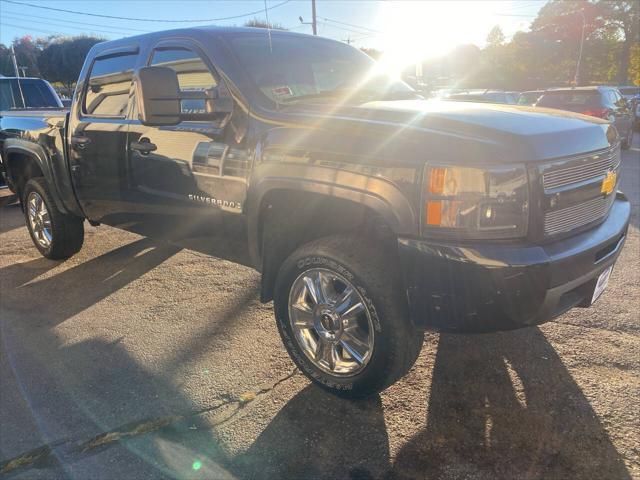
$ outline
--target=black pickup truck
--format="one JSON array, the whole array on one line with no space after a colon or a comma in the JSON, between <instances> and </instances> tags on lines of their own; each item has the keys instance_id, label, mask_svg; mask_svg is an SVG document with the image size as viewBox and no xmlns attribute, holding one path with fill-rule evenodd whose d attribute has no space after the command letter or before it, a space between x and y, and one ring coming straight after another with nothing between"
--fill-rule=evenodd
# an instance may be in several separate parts
<instances>
[{"instance_id":1,"label":"black pickup truck","mask_svg":"<svg viewBox=\"0 0 640 480\"><path fill-rule=\"evenodd\" d=\"M79 251L83 242L83 223L104 224L176 242L197 238L247 252L248 263L262 274L261 301L273 300L278 328L292 360L311 380L340 395L362 396L384 389L408 371L420 352L425 328L459 332L504 330L543 323L576 306L589 306L602 292L624 242L630 214L630 203L617 189L620 166L620 138L614 127L602 120L571 113L517 106L425 101L408 86L379 72L375 63L359 50L338 42L287 32L240 28L195 28L156 33L98 44L90 51L79 78L70 112L16 112L1 115L1 137L5 174L11 188L19 194L33 243L46 258L64 259Z\"/></svg>"}]
</instances>

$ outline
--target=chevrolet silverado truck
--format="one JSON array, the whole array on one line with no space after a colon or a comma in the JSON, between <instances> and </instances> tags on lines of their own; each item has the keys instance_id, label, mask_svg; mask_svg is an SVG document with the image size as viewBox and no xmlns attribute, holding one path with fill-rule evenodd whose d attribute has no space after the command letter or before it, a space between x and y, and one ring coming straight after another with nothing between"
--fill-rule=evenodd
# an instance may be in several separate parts
<instances>
[{"instance_id":1,"label":"chevrolet silverado truck","mask_svg":"<svg viewBox=\"0 0 640 480\"><path fill-rule=\"evenodd\" d=\"M600 119L567 112L508 105L426 101L403 82L384 74L370 57L344 43L288 32L257 29L201 27L156 33L97 44L89 53L76 85L71 112L15 112L1 116L1 142L8 184L20 196L28 230L37 249L48 259L66 259L81 250L85 223L103 224L177 242L197 237L245 251L250 265L261 273L261 301L274 303L276 323L290 358L311 380L338 395L356 397L380 392L406 373L419 355L425 330L472 332L504 330L541 324L574 307L589 307L602 292L626 238L631 204L617 189L620 167L620 137L612 125Z\"/></svg>"}]
</instances>

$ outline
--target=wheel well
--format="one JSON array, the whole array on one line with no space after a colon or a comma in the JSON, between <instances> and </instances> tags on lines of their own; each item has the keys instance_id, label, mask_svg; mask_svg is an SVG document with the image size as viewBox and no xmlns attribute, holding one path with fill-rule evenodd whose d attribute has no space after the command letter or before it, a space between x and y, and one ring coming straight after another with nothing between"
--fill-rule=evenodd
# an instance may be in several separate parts
<instances>
[{"instance_id":1,"label":"wheel well","mask_svg":"<svg viewBox=\"0 0 640 480\"><path fill-rule=\"evenodd\" d=\"M15 191L22 199L22 193L25 185L28 180L35 177L42 177L43 173L36 160L31 156L19 153L12 153L8 155L7 162L8 169L7 174L13 185Z\"/></svg>"},{"instance_id":2,"label":"wheel well","mask_svg":"<svg viewBox=\"0 0 640 480\"><path fill-rule=\"evenodd\" d=\"M277 190L268 193L263 200L260 208L258 233L260 253L262 260L262 278L261 301L266 302L273 298L273 289L276 277L281 264L296 248L315 239L336 234L352 234L365 237L369 239L374 238L390 249L390 254L397 253L395 233L379 214L370 208L354 202L321 194L288 190Z\"/></svg>"}]
</instances>

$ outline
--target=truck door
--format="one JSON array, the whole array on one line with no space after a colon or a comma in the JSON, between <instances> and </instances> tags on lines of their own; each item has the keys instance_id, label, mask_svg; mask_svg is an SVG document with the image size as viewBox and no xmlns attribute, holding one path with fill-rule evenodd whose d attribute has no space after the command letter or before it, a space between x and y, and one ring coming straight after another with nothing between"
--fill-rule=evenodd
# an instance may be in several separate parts
<instances>
[{"instance_id":1,"label":"truck door","mask_svg":"<svg viewBox=\"0 0 640 480\"><path fill-rule=\"evenodd\" d=\"M84 83L79 86L71 117L68 137L71 174L77 196L85 212L90 219L110 224L118 224L122 215L126 210L127 179L126 154L128 123L127 117L133 72L137 59L137 49L128 48L109 51L98 55L94 60Z\"/></svg>"},{"instance_id":2,"label":"truck door","mask_svg":"<svg viewBox=\"0 0 640 480\"><path fill-rule=\"evenodd\" d=\"M138 225L138 232L148 235L162 234L173 239L185 238L218 229L226 224L234 225L234 217L242 217L249 170L249 160L243 133L247 119L243 111L207 113L205 95L214 91L229 105L233 103L226 87L203 53L188 41L180 40L160 42L151 52L148 65L168 67L176 71L182 97L194 97L181 100L181 120L178 125L167 127L151 127L140 124L135 113L128 134L130 181L140 212L144 217L144 225Z\"/></svg>"}]
</instances>

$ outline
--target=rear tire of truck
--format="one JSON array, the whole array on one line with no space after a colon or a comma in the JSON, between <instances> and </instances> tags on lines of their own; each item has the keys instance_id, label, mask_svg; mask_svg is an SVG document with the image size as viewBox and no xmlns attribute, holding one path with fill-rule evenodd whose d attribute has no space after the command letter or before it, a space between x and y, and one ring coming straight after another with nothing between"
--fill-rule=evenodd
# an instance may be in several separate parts
<instances>
[{"instance_id":1,"label":"rear tire of truck","mask_svg":"<svg viewBox=\"0 0 640 480\"><path fill-rule=\"evenodd\" d=\"M381 246L358 237L338 235L314 241L299 248L284 261L279 271L275 285L274 306L279 331L285 346L294 362L307 377L326 390L343 397L363 397L382 391L406 374L415 362L423 345L424 333L411 325L397 265Z\"/></svg>"},{"instance_id":2,"label":"rear tire of truck","mask_svg":"<svg viewBox=\"0 0 640 480\"><path fill-rule=\"evenodd\" d=\"M84 236L83 219L79 217L62 213L56 206L45 180L43 177L36 177L29 180L24 187L22 201L27 226L33 243L44 257L54 260L67 259L79 251L83 244Z\"/></svg>"}]
</instances>

